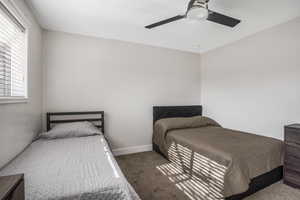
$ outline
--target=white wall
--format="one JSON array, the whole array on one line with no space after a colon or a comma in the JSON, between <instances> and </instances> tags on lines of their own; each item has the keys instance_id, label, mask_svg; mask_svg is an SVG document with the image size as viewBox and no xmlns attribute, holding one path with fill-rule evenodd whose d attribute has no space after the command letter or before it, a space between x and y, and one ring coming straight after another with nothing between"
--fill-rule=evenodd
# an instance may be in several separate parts
<instances>
[{"instance_id":1,"label":"white wall","mask_svg":"<svg viewBox=\"0 0 300 200\"><path fill-rule=\"evenodd\" d=\"M178 51L152 47L130 43L68 34L57 32L44 31L44 42L45 91L45 111L67 111L90 110L104 110L106 114L106 131L114 149L151 144L152 132L152 105L175 105L200 104L200 55Z\"/></svg>"},{"instance_id":2,"label":"white wall","mask_svg":"<svg viewBox=\"0 0 300 200\"><path fill-rule=\"evenodd\" d=\"M280 25L224 47L206 53L201 56L202 77L202 103L204 107L205 114L217 120L223 125L227 127L269 136L277 138L283 138L283 126L293 122L300 122L300 21L300 17L285 24Z\"/></svg>"},{"instance_id":3,"label":"white wall","mask_svg":"<svg viewBox=\"0 0 300 200\"><path fill-rule=\"evenodd\" d=\"M0 104L0 168L13 158L19 153L31 142L33 138L41 129L42 98L42 78L41 55L42 34L39 25L35 21L33 17L24 3L23 0L15 1L19 9L23 11L29 22L29 33L28 50L29 48L28 57L28 76L28 90L29 100L27 103L13 104Z\"/></svg>"}]
</instances>

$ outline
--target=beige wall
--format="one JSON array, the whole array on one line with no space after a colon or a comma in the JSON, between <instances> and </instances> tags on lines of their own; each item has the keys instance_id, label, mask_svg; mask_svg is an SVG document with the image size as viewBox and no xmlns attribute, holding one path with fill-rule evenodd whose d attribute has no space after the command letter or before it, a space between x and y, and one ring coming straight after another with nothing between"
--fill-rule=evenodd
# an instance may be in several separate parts
<instances>
[{"instance_id":1,"label":"beige wall","mask_svg":"<svg viewBox=\"0 0 300 200\"><path fill-rule=\"evenodd\" d=\"M0 104L0 168L13 158L19 153L31 142L33 138L41 129L42 98L42 78L41 55L42 36L40 27L36 22L26 6L22 0L18 1L15 1L20 10L22 10L28 19L29 25L28 58L28 90L29 100L27 103L13 104Z\"/></svg>"},{"instance_id":2,"label":"beige wall","mask_svg":"<svg viewBox=\"0 0 300 200\"><path fill-rule=\"evenodd\" d=\"M300 122L300 17L289 22L259 33L242 40L210 52L203 54L201 58L202 76L202 93L201 93L205 114L215 119L226 127L252 132L277 138L283 138L283 126L293 122Z\"/></svg>"},{"instance_id":3,"label":"beige wall","mask_svg":"<svg viewBox=\"0 0 300 200\"><path fill-rule=\"evenodd\" d=\"M200 56L195 54L123 42L62 33L44 31L44 47L45 87L45 111L104 110L106 113L106 131L114 149L119 148L138 147L131 150L140 150L139 146L151 144L152 130L152 105L175 105L200 104Z\"/></svg>"}]
</instances>

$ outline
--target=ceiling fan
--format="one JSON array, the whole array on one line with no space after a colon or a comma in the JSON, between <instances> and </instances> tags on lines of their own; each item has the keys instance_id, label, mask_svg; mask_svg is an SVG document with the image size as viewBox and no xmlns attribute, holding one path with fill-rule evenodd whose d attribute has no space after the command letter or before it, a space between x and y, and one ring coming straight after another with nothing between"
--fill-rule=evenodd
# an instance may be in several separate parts
<instances>
[{"instance_id":1,"label":"ceiling fan","mask_svg":"<svg viewBox=\"0 0 300 200\"><path fill-rule=\"evenodd\" d=\"M145 28L150 29L169 23L186 18L188 19L197 20L206 20L210 21L227 26L232 27L234 27L242 21L238 19L237 19L212 11L208 9L208 4L209 0L190 0L189 4L188 5L186 13L183 15L178 15L174 17L157 22L147 26L145 26Z\"/></svg>"}]
</instances>

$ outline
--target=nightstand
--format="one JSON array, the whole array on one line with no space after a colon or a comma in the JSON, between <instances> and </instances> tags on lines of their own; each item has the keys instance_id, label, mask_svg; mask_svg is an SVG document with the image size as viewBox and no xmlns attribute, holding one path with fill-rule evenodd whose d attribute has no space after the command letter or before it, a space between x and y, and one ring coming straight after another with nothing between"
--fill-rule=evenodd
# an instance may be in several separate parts
<instances>
[{"instance_id":1,"label":"nightstand","mask_svg":"<svg viewBox=\"0 0 300 200\"><path fill-rule=\"evenodd\" d=\"M23 200L25 199L24 188L24 175L22 174L18 174L20 175L16 175L6 176L0 177L0 200Z\"/></svg>"},{"instance_id":2,"label":"nightstand","mask_svg":"<svg viewBox=\"0 0 300 200\"><path fill-rule=\"evenodd\" d=\"M300 124L293 124L291 125L285 126L285 149L284 170L284 183L288 185L293 187L300 188Z\"/></svg>"}]
</instances>

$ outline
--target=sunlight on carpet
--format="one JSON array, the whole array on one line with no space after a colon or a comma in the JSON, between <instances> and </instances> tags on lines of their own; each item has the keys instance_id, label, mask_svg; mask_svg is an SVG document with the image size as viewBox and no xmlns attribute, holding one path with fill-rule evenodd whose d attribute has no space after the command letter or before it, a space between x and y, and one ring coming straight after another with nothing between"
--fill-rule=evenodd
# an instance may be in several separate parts
<instances>
[{"instance_id":1,"label":"sunlight on carpet","mask_svg":"<svg viewBox=\"0 0 300 200\"><path fill-rule=\"evenodd\" d=\"M168 178L174 185L188 196L192 200L209 200L224 199L223 194L224 182L224 178L227 167L221 165L210 159L190 150L182 145L173 143L169 148L168 153L171 163L164 164L156 167L163 175L168 177Z\"/></svg>"}]
</instances>

